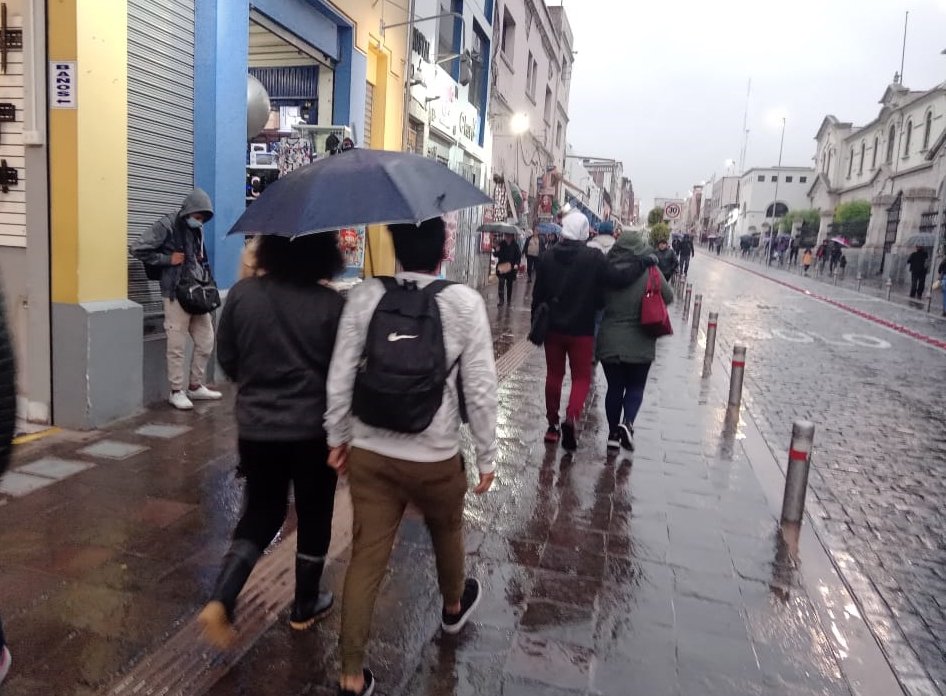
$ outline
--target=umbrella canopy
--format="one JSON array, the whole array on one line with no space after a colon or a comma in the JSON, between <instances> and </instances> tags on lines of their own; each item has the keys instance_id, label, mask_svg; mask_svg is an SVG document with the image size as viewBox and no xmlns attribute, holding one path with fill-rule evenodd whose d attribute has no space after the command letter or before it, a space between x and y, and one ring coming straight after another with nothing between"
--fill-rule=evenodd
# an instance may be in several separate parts
<instances>
[{"instance_id":1,"label":"umbrella canopy","mask_svg":"<svg viewBox=\"0 0 946 696\"><path fill-rule=\"evenodd\" d=\"M479 228L481 232L520 235L521 229L517 226L508 222L503 223L497 222L485 223Z\"/></svg>"},{"instance_id":2,"label":"umbrella canopy","mask_svg":"<svg viewBox=\"0 0 946 696\"><path fill-rule=\"evenodd\" d=\"M931 248L936 245L936 241L935 234L931 233L919 233L913 235L906 240L906 244L909 246L917 246Z\"/></svg>"},{"instance_id":3,"label":"umbrella canopy","mask_svg":"<svg viewBox=\"0 0 946 696\"><path fill-rule=\"evenodd\" d=\"M549 222L542 222L537 225L537 233L549 235L548 234L560 235L562 231L561 226L555 223Z\"/></svg>"},{"instance_id":4,"label":"umbrella canopy","mask_svg":"<svg viewBox=\"0 0 946 696\"><path fill-rule=\"evenodd\" d=\"M849 247L851 242L846 238L841 236L837 236L830 239L829 241L833 242L845 247Z\"/></svg>"},{"instance_id":5,"label":"umbrella canopy","mask_svg":"<svg viewBox=\"0 0 946 696\"><path fill-rule=\"evenodd\" d=\"M359 225L397 223L418 223L449 212L492 202L490 197L436 160L409 153L356 148L340 154L324 158L294 171L266 187L263 193L236 222L228 234L270 234L291 237Z\"/></svg>"}]
</instances>

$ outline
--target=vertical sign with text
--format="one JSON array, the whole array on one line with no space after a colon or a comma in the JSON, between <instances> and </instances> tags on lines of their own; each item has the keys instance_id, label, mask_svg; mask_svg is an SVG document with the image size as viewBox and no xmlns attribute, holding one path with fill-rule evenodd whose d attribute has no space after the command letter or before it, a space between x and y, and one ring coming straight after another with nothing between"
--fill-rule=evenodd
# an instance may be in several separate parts
<instances>
[{"instance_id":1,"label":"vertical sign with text","mask_svg":"<svg viewBox=\"0 0 946 696\"><path fill-rule=\"evenodd\" d=\"M77 109L76 61L50 61L49 68L49 102L50 108L59 109Z\"/></svg>"}]
</instances>

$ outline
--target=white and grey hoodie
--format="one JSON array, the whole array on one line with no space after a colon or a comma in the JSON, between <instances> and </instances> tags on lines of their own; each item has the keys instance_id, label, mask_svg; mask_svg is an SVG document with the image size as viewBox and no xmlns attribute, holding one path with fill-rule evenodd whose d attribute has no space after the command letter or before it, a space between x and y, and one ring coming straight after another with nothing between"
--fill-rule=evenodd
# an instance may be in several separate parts
<instances>
[{"instance_id":1,"label":"white and grey hoodie","mask_svg":"<svg viewBox=\"0 0 946 696\"><path fill-rule=\"evenodd\" d=\"M455 373L446 382L443 404L428 429L418 434L404 434L365 425L351 414L352 397L357 370L363 353L371 318L385 291L380 281L371 279L354 288L349 295L339 328L327 384L326 431L330 448L346 444L397 459L421 462L441 462L459 453L460 412ZM443 326L447 365L459 362L469 423L476 449L476 465L482 474L494 472L496 446L497 382L490 325L482 297L469 287L460 284L447 287L436 296ZM437 278L429 275L405 272L397 274L398 280L415 281L422 288Z\"/></svg>"},{"instance_id":2,"label":"white and grey hoodie","mask_svg":"<svg viewBox=\"0 0 946 696\"><path fill-rule=\"evenodd\" d=\"M587 246L597 249L607 256L616 241L615 237L612 235L604 234L600 234L588 242Z\"/></svg>"}]
</instances>

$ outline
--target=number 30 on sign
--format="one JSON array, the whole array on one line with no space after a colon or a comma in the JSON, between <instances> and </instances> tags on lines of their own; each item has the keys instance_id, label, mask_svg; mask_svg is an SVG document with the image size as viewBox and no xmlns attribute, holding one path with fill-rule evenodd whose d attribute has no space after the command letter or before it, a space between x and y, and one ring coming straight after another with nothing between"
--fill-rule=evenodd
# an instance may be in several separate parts
<instances>
[{"instance_id":1,"label":"number 30 on sign","mask_svg":"<svg viewBox=\"0 0 946 696\"><path fill-rule=\"evenodd\" d=\"M75 109L77 105L76 61L50 61L49 68L49 104L52 109Z\"/></svg>"}]
</instances>

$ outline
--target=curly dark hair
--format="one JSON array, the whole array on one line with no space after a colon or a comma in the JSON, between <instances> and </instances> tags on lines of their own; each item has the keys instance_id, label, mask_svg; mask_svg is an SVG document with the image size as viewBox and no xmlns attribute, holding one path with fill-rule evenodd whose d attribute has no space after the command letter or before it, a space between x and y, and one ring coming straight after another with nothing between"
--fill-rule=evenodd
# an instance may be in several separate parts
<instances>
[{"instance_id":1,"label":"curly dark hair","mask_svg":"<svg viewBox=\"0 0 946 696\"><path fill-rule=\"evenodd\" d=\"M344 269L344 259L337 243L338 233L328 232L290 238L272 235L260 236L256 253L258 269L275 278L299 285L312 285L338 276Z\"/></svg>"}]
</instances>

